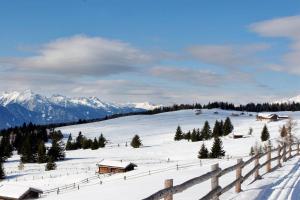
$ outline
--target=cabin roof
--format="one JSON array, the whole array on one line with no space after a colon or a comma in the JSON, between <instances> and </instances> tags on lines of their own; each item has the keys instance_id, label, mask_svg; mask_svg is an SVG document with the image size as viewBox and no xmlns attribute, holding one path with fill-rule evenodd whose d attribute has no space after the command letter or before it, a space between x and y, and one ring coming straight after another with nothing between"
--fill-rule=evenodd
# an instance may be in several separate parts
<instances>
[{"instance_id":1,"label":"cabin roof","mask_svg":"<svg viewBox=\"0 0 300 200\"><path fill-rule=\"evenodd\" d=\"M42 191L38 189L29 187L28 186L14 185L6 184L8 185L0 185L0 197L14 199L19 199L30 191L33 191L38 193L42 193Z\"/></svg>"},{"instance_id":2,"label":"cabin roof","mask_svg":"<svg viewBox=\"0 0 300 200\"><path fill-rule=\"evenodd\" d=\"M119 161L107 160L103 160L101 161L96 165L100 167L101 166L107 166L112 167L125 168L129 166L130 165L132 165L137 166L133 163L124 161Z\"/></svg>"}]
</instances>

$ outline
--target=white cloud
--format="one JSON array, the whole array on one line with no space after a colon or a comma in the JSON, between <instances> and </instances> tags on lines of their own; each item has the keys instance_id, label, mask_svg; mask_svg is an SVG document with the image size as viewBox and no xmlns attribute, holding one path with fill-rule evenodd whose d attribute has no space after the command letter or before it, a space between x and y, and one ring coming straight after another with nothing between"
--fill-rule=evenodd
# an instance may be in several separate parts
<instances>
[{"instance_id":1,"label":"white cloud","mask_svg":"<svg viewBox=\"0 0 300 200\"><path fill-rule=\"evenodd\" d=\"M187 50L193 57L203 62L216 65L228 67L233 68L249 65L255 64L258 60L254 57L257 52L263 51L269 48L269 45L265 44L251 44L249 45L198 45L190 47Z\"/></svg>"},{"instance_id":2,"label":"white cloud","mask_svg":"<svg viewBox=\"0 0 300 200\"><path fill-rule=\"evenodd\" d=\"M220 86L220 84L222 84L224 80L221 74L218 74L214 72L208 70L194 69L180 67L178 67L157 66L150 69L150 73L155 76L175 81L180 81L190 83L198 84L202 86Z\"/></svg>"},{"instance_id":3,"label":"white cloud","mask_svg":"<svg viewBox=\"0 0 300 200\"><path fill-rule=\"evenodd\" d=\"M252 24L249 26L251 30L257 33L262 36L269 37L282 37L290 39L291 43L290 44L290 51L282 56L281 63L271 64L266 65L266 67L272 70L286 72L292 74L300 75L300 59L299 61L300 55L300 16L288 16L290 17L285 17L268 20Z\"/></svg>"},{"instance_id":4,"label":"white cloud","mask_svg":"<svg viewBox=\"0 0 300 200\"><path fill-rule=\"evenodd\" d=\"M147 54L141 50L134 47L128 43L116 40L111 40L99 37L89 37L81 35L71 37L58 39L43 45L36 51L36 55L23 58L4 58L0 59L0 64L3 65L17 68L18 70L27 71L35 71L48 72L56 74L64 73L66 75L81 75L102 76L135 70L136 66L152 62L154 58L151 55Z\"/></svg>"}]
</instances>

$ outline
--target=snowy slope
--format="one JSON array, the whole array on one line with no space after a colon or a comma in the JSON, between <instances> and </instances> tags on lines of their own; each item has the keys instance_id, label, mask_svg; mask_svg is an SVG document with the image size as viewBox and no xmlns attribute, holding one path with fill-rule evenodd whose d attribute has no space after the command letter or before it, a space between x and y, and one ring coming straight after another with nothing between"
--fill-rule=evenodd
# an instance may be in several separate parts
<instances>
[{"instance_id":1,"label":"snowy slope","mask_svg":"<svg viewBox=\"0 0 300 200\"><path fill-rule=\"evenodd\" d=\"M215 109L213 110L203 110L203 114L196 115L194 110L185 110L154 115L147 115L131 116L99 122L58 128L67 136L71 132L75 138L80 130L85 136L91 138L97 137L102 133L110 142L106 148L97 150L83 150L67 151L66 160L57 163L58 167L56 171L44 172L44 164L26 164L24 171L18 171L17 166L19 162L19 157L15 156L5 163L5 168L10 181L0 184L14 184L38 187L45 190L70 184L79 183L80 187L73 190L62 192L58 195L54 192L42 198L46 199L78 200L83 198L110 200L121 199L130 200L141 199L158 190L163 188L163 181L168 178L173 178L176 185L210 170L210 165L219 161L222 168L236 163L236 158L242 157L246 160L251 146L260 141L260 133L265 122L255 120L255 113L249 113L231 118L237 134L247 134L250 126L254 130L253 135L242 139L234 139L229 136L222 138L224 147L226 151L226 158L221 160L208 159L201 162L196 158L202 142L173 141L174 134L177 126L180 125L184 131L194 128L202 128L205 120L209 120L212 127L216 119L224 119L234 112ZM80 183L87 178L95 176L96 164L104 159L109 160L134 162L139 166L131 172L109 176L101 176L86 183ZM210 180L175 196L178 199L189 200L201 198L210 188ZM270 132L272 144L276 145L276 139L279 135L278 128L287 121L282 121L267 123ZM125 145L135 134L139 134L144 144L144 148L134 149ZM221 179L220 185L229 184L235 177L234 173ZM300 112L283 112L282 115L289 115L300 123ZM230 199L234 193L230 191L220 199ZM212 144L212 140L204 142L209 148ZM300 135L298 128L295 135ZM177 171L176 164L180 165ZM219 114L214 114L215 110Z\"/></svg>"}]
</instances>

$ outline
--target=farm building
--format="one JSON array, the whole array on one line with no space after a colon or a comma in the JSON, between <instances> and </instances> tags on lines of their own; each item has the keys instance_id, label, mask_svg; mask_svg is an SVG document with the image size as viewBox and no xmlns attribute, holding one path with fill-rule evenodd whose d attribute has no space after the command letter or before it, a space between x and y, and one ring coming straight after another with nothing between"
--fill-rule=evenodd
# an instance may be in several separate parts
<instances>
[{"instance_id":1,"label":"farm building","mask_svg":"<svg viewBox=\"0 0 300 200\"><path fill-rule=\"evenodd\" d=\"M41 190L35 188L27 187L29 186L11 185L3 185L1 186L0 187L0 200L19 200L32 199L39 198L39 197L42 192Z\"/></svg>"},{"instance_id":2,"label":"farm building","mask_svg":"<svg viewBox=\"0 0 300 200\"><path fill-rule=\"evenodd\" d=\"M97 164L98 168L98 173L102 174L111 173L123 173L125 172L134 170L135 166L136 167L138 166L133 163L121 161L114 161L104 160Z\"/></svg>"},{"instance_id":3,"label":"farm building","mask_svg":"<svg viewBox=\"0 0 300 200\"><path fill-rule=\"evenodd\" d=\"M267 114L259 113L256 118L258 119L256 120L261 120L276 121L282 119L287 119L290 117L286 116L282 116L275 114Z\"/></svg>"}]
</instances>

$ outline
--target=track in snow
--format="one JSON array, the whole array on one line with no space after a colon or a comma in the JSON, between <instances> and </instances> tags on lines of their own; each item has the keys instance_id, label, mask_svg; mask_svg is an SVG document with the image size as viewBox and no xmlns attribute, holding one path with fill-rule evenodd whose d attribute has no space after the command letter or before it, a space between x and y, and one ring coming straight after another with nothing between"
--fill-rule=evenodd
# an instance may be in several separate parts
<instances>
[{"instance_id":1,"label":"track in snow","mask_svg":"<svg viewBox=\"0 0 300 200\"><path fill-rule=\"evenodd\" d=\"M264 187L262 191L261 191L256 199L257 200L299 200L300 198L300 159L295 165L289 172L288 174L282 177L276 181Z\"/></svg>"}]
</instances>

